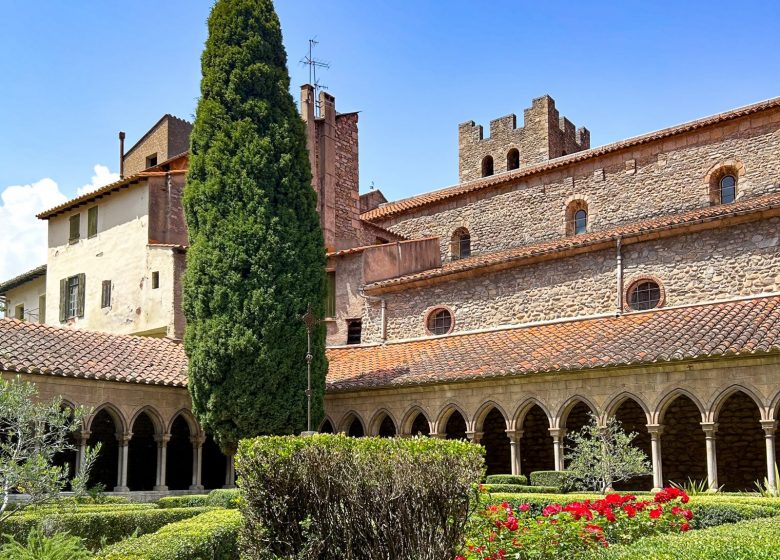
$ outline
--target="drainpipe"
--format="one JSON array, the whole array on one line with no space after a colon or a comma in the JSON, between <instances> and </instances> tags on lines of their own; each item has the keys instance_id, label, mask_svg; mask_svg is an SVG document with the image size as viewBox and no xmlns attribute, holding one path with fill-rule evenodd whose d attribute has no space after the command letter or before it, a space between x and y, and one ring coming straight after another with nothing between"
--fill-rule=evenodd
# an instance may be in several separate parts
<instances>
[{"instance_id":1,"label":"drainpipe","mask_svg":"<svg viewBox=\"0 0 780 560\"><path fill-rule=\"evenodd\" d=\"M369 302L380 302L381 306L381 312L380 316L381 326L381 339L382 343L385 343L387 339L387 303L385 298L373 296L369 296L364 293L363 287L358 289L359 296Z\"/></svg>"},{"instance_id":2,"label":"drainpipe","mask_svg":"<svg viewBox=\"0 0 780 560\"><path fill-rule=\"evenodd\" d=\"M119 163L120 173L120 179L124 179L124 148L125 132L121 130L118 135L119 139L120 153L120 159Z\"/></svg>"},{"instance_id":3,"label":"drainpipe","mask_svg":"<svg viewBox=\"0 0 780 560\"><path fill-rule=\"evenodd\" d=\"M622 236L616 236L616 265L617 287L617 306L616 315L621 315L623 308L623 275L622 252Z\"/></svg>"}]
</instances>

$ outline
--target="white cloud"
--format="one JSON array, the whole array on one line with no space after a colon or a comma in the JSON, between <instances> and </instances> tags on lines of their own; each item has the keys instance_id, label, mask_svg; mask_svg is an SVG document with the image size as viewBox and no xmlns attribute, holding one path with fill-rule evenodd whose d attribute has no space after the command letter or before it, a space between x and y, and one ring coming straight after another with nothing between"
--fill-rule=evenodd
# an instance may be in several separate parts
<instances>
[{"instance_id":1,"label":"white cloud","mask_svg":"<svg viewBox=\"0 0 780 560\"><path fill-rule=\"evenodd\" d=\"M78 196L97 189L108 184L118 181L120 177L118 173L112 173L107 166L98 164L93 167L95 173L92 177L92 182L77 189L76 195Z\"/></svg>"},{"instance_id":2,"label":"white cloud","mask_svg":"<svg viewBox=\"0 0 780 560\"><path fill-rule=\"evenodd\" d=\"M47 222L36 218L36 214L65 202L70 198L62 192L56 182L50 178L44 178L32 184L8 186L0 191L0 283L46 262L47 236ZM77 196L118 180L118 174L110 172L109 168L99 164L94 166L94 175L91 182L77 189Z\"/></svg>"}]
</instances>

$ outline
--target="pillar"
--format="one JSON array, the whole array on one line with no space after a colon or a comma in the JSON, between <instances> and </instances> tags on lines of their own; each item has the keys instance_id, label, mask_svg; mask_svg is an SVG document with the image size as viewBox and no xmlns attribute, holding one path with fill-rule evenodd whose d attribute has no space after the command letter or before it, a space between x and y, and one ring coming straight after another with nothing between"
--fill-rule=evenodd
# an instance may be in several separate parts
<instances>
[{"instance_id":1,"label":"pillar","mask_svg":"<svg viewBox=\"0 0 780 560\"><path fill-rule=\"evenodd\" d=\"M466 435L469 441L476 444L479 444L483 435L483 432L471 431L466 431Z\"/></svg>"},{"instance_id":2,"label":"pillar","mask_svg":"<svg viewBox=\"0 0 780 560\"><path fill-rule=\"evenodd\" d=\"M718 474L716 450L716 434L718 425L714 422L702 422L701 425L705 433L706 452L708 480L709 492L715 492L718 490Z\"/></svg>"},{"instance_id":3,"label":"pillar","mask_svg":"<svg viewBox=\"0 0 780 560\"><path fill-rule=\"evenodd\" d=\"M429 432L429 437L439 439L446 439L447 435L446 433L431 432L430 434Z\"/></svg>"},{"instance_id":4,"label":"pillar","mask_svg":"<svg viewBox=\"0 0 780 560\"><path fill-rule=\"evenodd\" d=\"M204 489L202 482L202 448L205 441L205 436L191 436L190 439L192 445L193 451L192 455L193 459L192 474L192 483L188 490L197 491L203 491Z\"/></svg>"},{"instance_id":5,"label":"pillar","mask_svg":"<svg viewBox=\"0 0 780 560\"><path fill-rule=\"evenodd\" d=\"M663 487L662 454L661 441L661 437L663 430L663 426L656 424L647 424L646 426L651 438L651 456L653 480L653 491L660 491Z\"/></svg>"},{"instance_id":6,"label":"pillar","mask_svg":"<svg viewBox=\"0 0 780 560\"><path fill-rule=\"evenodd\" d=\"M235 488L235 454L231 454L226 456L227 464L225 484L222 488Z\"/></svg>"},{"instance_id":7,"label":"pillar","mask_svg":"<svg viewBox=\"0 0 780 560\"><path fill-rule=\"evenodd\" d=\"M564 471L564 450L563 445L566 431L565 428L548 428L549 432L553 438L554 453L555 471Z\"/></svg>"},{"instance_id":8,"label":"pillar","mask_svg":"<svg viewBox=\"0 0 780 560\"><path fill-rule=\"evenodd\" d=\"M76 435L76 437L78 446L76 458L75 471L77 477L81 470L84 463L88 441L92 433L88 431L82 431Z\"/></svg>"},{"instance_id":9,"label":"pillar","mask_svg":"<svg viewBox=\"0 0 780 560\"><path fill-rule=\"evenodd\" d=\"M767 474L768 487L775 493L777 490L776 469L775 444L775 438L776 422L773 420L767 420L761 422L765 435L766 452Z\"/></svg>"},{"instance_id":10,"label":"pillar","mask_svg":"<svg viewBox=\"0 0 780 560\"><path fill-rule=\"evenodd\" d=\"M154 438L157 443L157 459L156 482L152 490L159 491L167 491L168 487L166 483L167 451L167 443L169 442L171 435L169 434L156 434Z\"/></svg>"},{"instance_id":11,"label":"pillar","mask_svg":"<svg viewBox=\"0 0 780 560\"><path fill-rule=\"evenodd\" d=\"M127 432L125 433L117 433L116 438L119 443L118 454L119 452L117 485L114 489L114 492L129 492L129 488L127 485L127 474L128 460L129 442L132 437L132 432Z\"/></svg>"},{"instance_id":12,"label":"pillar","mask_svg":"<svg viewBox=\"0 0 780 560\"><path fill-rule=\"evenodd\" d=\"M510 440L511 473L514 475L521 475L521 453L520 442L522 438L523 432L522 430L507 430L507 434Z\"/></svg>"}]
</instances>

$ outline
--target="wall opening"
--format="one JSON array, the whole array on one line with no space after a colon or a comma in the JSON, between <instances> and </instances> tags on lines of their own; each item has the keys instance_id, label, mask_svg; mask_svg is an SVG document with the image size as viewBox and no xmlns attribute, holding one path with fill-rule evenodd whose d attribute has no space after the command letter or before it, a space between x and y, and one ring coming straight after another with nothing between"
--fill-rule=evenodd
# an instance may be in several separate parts
<instances>
[{"instance_id":1,"label":"wall opening","mask_svg":"<svg viewBox=\"0 0 780 560\"><path fill-rule=\"evenodd\" d=\"M423 413L418 413L413 421L411 426L410 433L412 436L419 435L428 436L430 433L430 428L429 423L427 419Z\"/></svg>"},{"instance_id":2,"label":"wall opening","mask_svg":"<svg viewBox=\"0 0 780 560\"><path fill-rule=\"evenodd\" d=\"M707 481L706 451L704 433L701 427L701 413L696 404L688 397L684 395L680 395L673 400L666 409L660 422L663 426L661 442L662 468L665 484L672 482L681 483L686 483L689 479L698 482Z\"/></svg>"},{"instance_id":3,"label":"wall opening","mask_svg":"<svg viewBox=\"0 0 780 560\"><path fill-rule=\"evenodd\" d=\"M191 435L188 423L183 416L179 415L172 424L170 432L170 439L167 445L166 464L166 484L170 490L187 490L192 483L193 449L190 439Z\"/></svg>"},{"instance_id":4,"label":"wall opening","mask_svg":"<svg viewBox=\"0 0 780 560\"><path fill-rule=\"evenodd\" d=\"M523 433L521 441L521 473L529 477L531 472L555 469L553 439L549 431L550 425L547 415L540 406L534 404L524 417L521 427Z\"/></svg>"},{"instance_id":5,"label":"wall opening","mask_svg":"<svg viewBox=\"0 0 780 560\"><path fill-rule=\"evenodd\" d=\"M487 156L482 160L481 169L482 177L486 177L494 175L494 164L492 156Z\"/></svg>"},{"instance_id":6,"label":"wall opening","mask_svg":"<svg viewBox=\"0 0 780 560\"><path fill-rule=\"evenodd\" d=\"M467 438L466 432L467 428L465 420L461 413L456 410L452 412L446 423L445 429L446 439L457 439L466 440Z\"/></svg>"},{"instance_id":7,"label":"wall opening","mask_svg":"<svg viewBox=\"0 0 780 560\"><path fill-rule=\"evenodd\" d=\"M381 422L379 426L378 433L379 437L394 437L396 434L396 429L393 421L389 415L385 415Z\"/></svg>"},{"instance_id":8,"label":"wall opening","mask_svg":"<svg viewBox=\"0 0 780 560\"><path fill-rule=\"evenodd\" d=\"M718 481L725 491L754 491L756 481L763 481L766 476L766 457L764 433L760 423L760 412L754 401L743 392L737 392L729 397L722 405L718 415L718 430L716 434L716 452L718 467Z\"/></svg>"},{"instance_id":9,"label":"wall opening","mask_svg":"<svg viewBox=\"0 0 780 560\"><path fill-rule=\"evenodd\" d=\"M119 447L116 435L121 431L115 423L111 415L103 408L94 418L90 427L90 436L87 443L91 448L99 442L103 445L90 473L88 486L91 488L101 484L107 491L112 491L118 481L118 455Z\"/></svg>"},{"instance_id":10,"label":"wall opening","mask_svg":"<svg viewBox=\"0 0 780 560\"><path fill-rule=\"evenodd\" d=\"M133 435L129 443L127 475L128 487L133 491L152 490L156 483L157 460L157 443L154 439L155 431L154 425L147 413L141 413L136 419L131 428Z\"/></svg>"},{"instance_id":11,"label":"wall opening","mask_svg":"<svg viewBox=\"0 0 780 560\"><path fill-rule=\"evenodd\" d=\"M204 488L208 490L221 488L226 484L227 466L228 458L224 455L210 434L207 434L202 450L202 465L201 482Z\"/></svg>"},{"instance_id":12,"label":"wall opening","mask_svg":"<svg viewBox=\"0 0 780 560\"><path fill-rule=\"evenodd\" d=\"M590 417L591 409L584 402L579 401L569 412L563 425L566 431L566 439L565 443L566 455L571 449L571 441L569 438L575 434L580 432L584 426L590 422ZM568 466L570 460L564 457L564 465Z\"/></svg>"},{"instance_id":13,"label":"wall opening","mask_svg":"<svg viewBox=\"0 0 780 560\"><path fill-rule=\"evenodd\" d=\"M511 474L510 447L510 440L506 433L506 423L505 419L499 410L494 407L485 417L482 427L482 436L480 442L486 449L485 460L488 475L497 474Z\"/></svg>"},{"instance_id":14,"label":"wall opening","mask_svg":"<svg viewBox=\"0 0 780 560\"><path fill-rule=\"evenodd\" d=\"M651 438L647 428L647 417L641 406L634 400L629 398L622 403L615 412L615 416L621 424L623 429L627 434L636 433L636 436L632 442L633 446L641 450L646 455L649 464L651 461ZM628 480L614 484L614 490L651 490L653 486L652 474L642 476L634 477Z\"/></svg>"},{"instance_id":15,"label":"wall opening","mask_svg":"<svg viewBox=\"0 0 780 560\"><path fill-rule=\"evenodd\" d=\"M334 429L332 424L329 419L325 419L320 428L319 432L322 433L328 434L332 434L334 433Z\"/></svg>"},{"instance_id":16,"label":"wall opening","mask_svg":"<svg viewBox=\"0 0 780 560\"><path fill-rule=\"evenodd\" d=\"M507 154L507 170L514 170L519 168L520 164L520 159L519 150L515 148L509 150Z\"/></svg>"},{"instance_id":17,"label":"wall opening","mask_svg":"<svg viewBox=\"0 0 780 560\"><path fill-rule=\"evenodd\" d=\"M348 432L348 436L353 437L362 437L365 435L365 431L363 427L362 423L359 418L355 417L352 421L349 427Z\"/></svg>"}]
</instances>

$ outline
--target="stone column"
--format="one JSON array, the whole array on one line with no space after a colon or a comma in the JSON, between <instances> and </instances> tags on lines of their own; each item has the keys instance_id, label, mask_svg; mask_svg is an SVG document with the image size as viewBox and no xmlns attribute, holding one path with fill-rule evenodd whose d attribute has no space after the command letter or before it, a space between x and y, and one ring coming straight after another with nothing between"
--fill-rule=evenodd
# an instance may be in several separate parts
<instances>
[{"instance_id":1,"label":"stone column","mask_svg":"<svg viewBox=\"0 0 780 560\"><path fill-rule=\"evenodd\" d=\"M152 490L159 491L168 491L166 472L167 464L167 444L170 440L171 434L160 434L154 436L158 448L157 457L156 483Z\"/></svg>"},{"instance_id":2,"label":"stone column","mask_svg":"<svg viewBox=\"0 0 780 560\"><path fill-rule=\"evenodd\" d=\"M776 423L773 419L761 422L765 435L767 474L768 487L773 491L777 491L776 469L775 444L775 437Z\"/></svg>"},{"instance_id":3,"label":"stone column","mask_svg":"<svg viewBox=\"0 0 780 560\"><path fill-rule=\"evenodd\" d=\"M652 470L653 478L653 491L660 491L663 487L662 454L661 441L661 437L663 430L663 426L656 424L647 424L647 429L651 437Z\"/></svg>"},{"instance_id":4,"label":"stone column","mask_svg":"<svg viewBox=\"0 0 780 560\"><path fill-rule=\"evenodd\" d=\"M205 441L205 437L201 436L191 436L190 439L192 446L192 456L193 460L192 469L192 483L188 490L197 491L203 491L204 489L202 482L202 447Z\"/></svg>"},{"instance_id":5,"label":"stone column","mask_svg":"<svg viewBox=\"0 0 780 560\"><path fill-rule=\"evenodd\" d=\"M507 430L507 434L510 440L511 462L511 471L513 475L517 475L521 474L521 450L520 443L522 438L523 432L522 430Z\"/></svg>"},{"instance_id":6,"label":"stone column","mask_svg":"<svg viewBox=\"0 0 780 560\"><path fill-rule=\"evenodd\" d=\"M716 492L718 489L718 470L716 450L716 434L718 426L716 422L702 422L701 425L705 433L706 452L709 492Z\"/></svg>"},{"instance_id":7,"label":"stone column","mask_svg":"<svg viewBox=\"0 0 780 560\"><path fill-rule=\"evenodd\" d=\"M86 450L91 432L87 431L83 431L75 435L78 447L77 451L75 467L75 471L76 475L78 475L82 467L86 453Z\"/></svg>"},{"instance_id":8,"label":"stone column","mask_svg":"<svg viewBox=\"0 0 780 560\"><path fill-rule=\"evenodd\" d=\"M470 431L466 431L466 435L469 441L476 444L479 444L483 435L483 432Z\"/></svg>"},{"instance_id":9,"label":"stone column","mask_svg":"<svg viewBox=\"0 0 780 560\"><path fill-rule=\"evenodd\" d=\"M555 471L563 471L565 466L564 461L564 449L563 445L566 431L565 428L548 428L549 432L553 438Z\"/></svg>"},{"instance_id":10,"label":"stone column","mask_svg":"<svg viewBox=\"0 0 780 560\"><path fill-rule=\"evenodd\" d=\"M128 492L129 488L127 485L127 474L128 462L129 442L132 438L133 433L129 432L124 433L117 433L116 438L119 443L118 471L117 486L112 490L115 492Z\"/></svg>"},{"instance_id":11,"label":"stone column","mask_svg":"<svg viewBox=\"0 0 780 560\"><path fill-rule=\"evenodd\" d=\"M235 488L235 454L230 455L226 456L227 465L226 474L225 484L222 488Z\"/></svg>"},{"instance_id":12,"label":"stone column","mask_svg":"<svg viewBox=\"0 0 780 560\"><path fill-rule=\"evenodd\" d=\"M429 437L439 439L445 439L447 438L447 434L445 433L440 433L436 432L434 433L429 433Z\"/></svg>"}]
</instances>

